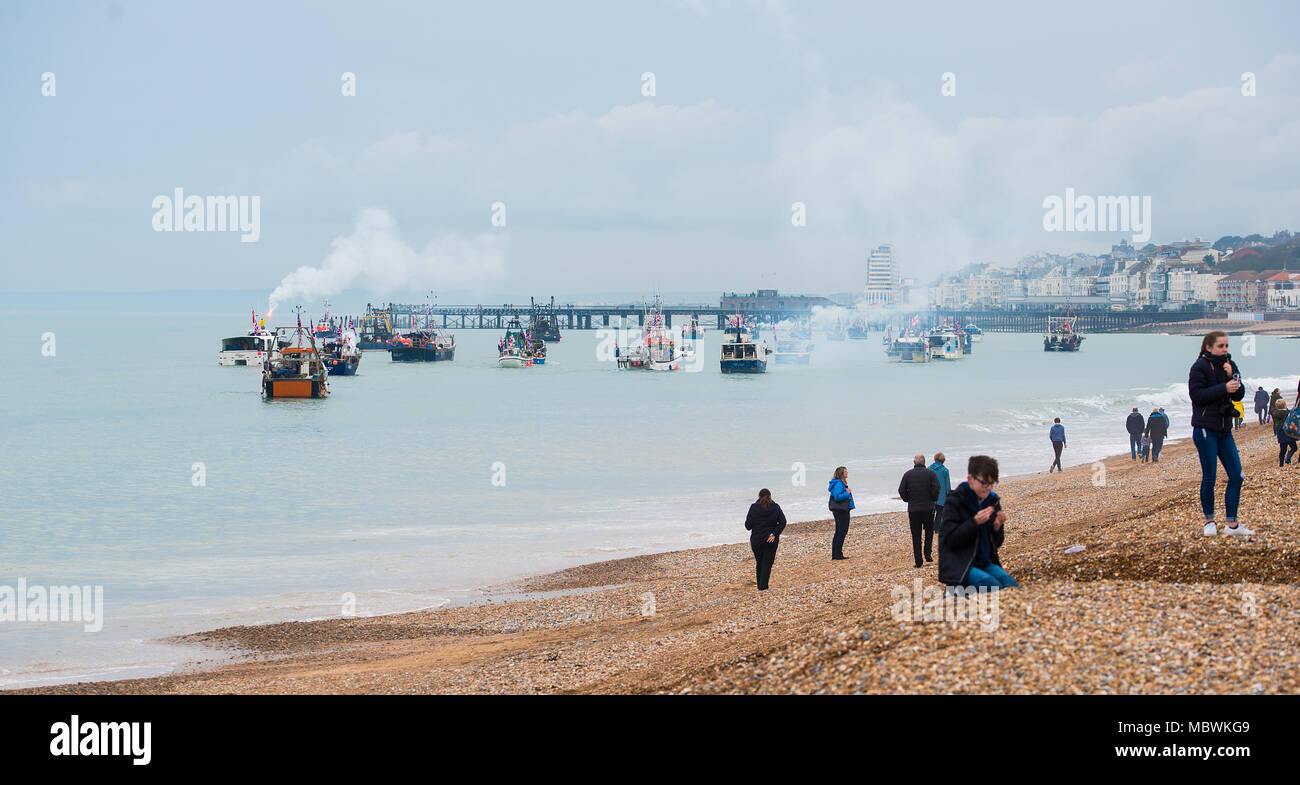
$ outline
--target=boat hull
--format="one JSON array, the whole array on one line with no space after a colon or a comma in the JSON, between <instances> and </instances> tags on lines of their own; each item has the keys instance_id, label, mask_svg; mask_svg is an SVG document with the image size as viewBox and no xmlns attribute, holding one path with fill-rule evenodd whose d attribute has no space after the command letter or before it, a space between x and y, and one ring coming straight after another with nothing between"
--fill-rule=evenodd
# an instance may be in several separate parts
<instances>
[{"instance_id":1,"label":"boat hull","mask_svg":"<svg viewBox=\"0 0 1300 785\"><path fill-rule=\"evenodd\" d=\"M498 358L498 367L503 368L519 368L524 367L527 363L524 357L514 356L503 356Z\"/></svg>"},{"instance_id":2,"label":"boat hull","mask_svg":"<svg viewBox=\"0 0 1300 785\"><path fill-rule=\"evenodd\" d=\"M346 358L332 358L324 361L330 376L352 376L356 374L359 366L360 356Z\"/></svg>"},{"instance_id":3,"label":"boat hull","mask_svg":"<svg viewBox=\"0 0 1300 785\"><path fill-rule=\"evenodd\" d=\"M255 351L224 351L219 353L218 360L219 365L224 366L248 366L252 365L260 367L264 360L264 353Z\"/></svg>"},{"instance_id":4,"label":"boat hull","mask_svg":"<svg viewBox=\"0 0 1300 785\"><path fill-rule=\"evenodd\" d=\"M388 347L390 352L391 360L395 362L424 362L449 361L454 359L455 348L444 349L412 347Z\"/></svg>"},{"instance_id":5,"label":"boat hull","mask_svg":"<svg viewBox=\"0 0 1300 785\"><path fill-rule=\"evenodd\" d=\"M263 386L264 394L267 399L284 398L322 398L328 395L328 385L324 380L312 378L285 378L283 379L265 379Z\"/></svg>"},{"instance_id":6,"label":"boat hull","mask_svg":"<svg viewBox=\"0 0 1300 785\"><path fill-rule=\"evenodd\" d=\"M765 360L753 359L733 359L731 360L720 360L721 373L733 373L754 374L767 372L767 363Z\"/></svg>"},{"instance_id":7,"label":"boat hull","mask_svg":"<svg viewBox=\"0 0 1300 785\"><path fill-rule=\"evenodd\" d=\"M358 343L358 348L364 351L385 350L389 348L385 340L363 340Z\"/></svg>"}]
</instances>

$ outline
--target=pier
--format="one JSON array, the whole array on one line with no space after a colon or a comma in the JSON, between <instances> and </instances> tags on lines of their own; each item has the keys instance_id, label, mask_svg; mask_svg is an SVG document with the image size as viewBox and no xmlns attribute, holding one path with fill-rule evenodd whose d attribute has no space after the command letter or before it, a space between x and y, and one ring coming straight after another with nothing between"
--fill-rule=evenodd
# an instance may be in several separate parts
<instances>
[{"instance_id":1,"label":"pier","mask_svg":"<svg viewBox=\"0 0 1300 785\"><path fill-rule=\"evenodd\" d=\"M925 327L954 320L964 325L974 323L987 332L1043 332L1049 316L1065 316L1065 311L1044 309L982 310L931 310L885 315L876 310L844 309L840 313L843 318L864 317L869 328L876 331L905 325L916 315ZM437 326L449 330L482 329L503 330L513 317L528 325L531 319L531 304L475 305L445 305L433 306L390 303L394 330L405 330ZM561 331L594 329L625 326L644 326L645 306L638 303L601 305L555 304L554 313ZM1074 312L1077 329L1085 333L1120 332L1186 321L1191 317L1210 317L1216 314L1167 311L1116 311L1099 309ZM662 310L667 327L671 327L675 319L684 321L697 316L702 323L714 322L718 331L725 328L727 318L738 311L705 304L663 305ZM761 323L808 319L808 310L746 309L738 312ZM359 317L351 317L359 324Z\"/></svg>"}]
</instances>

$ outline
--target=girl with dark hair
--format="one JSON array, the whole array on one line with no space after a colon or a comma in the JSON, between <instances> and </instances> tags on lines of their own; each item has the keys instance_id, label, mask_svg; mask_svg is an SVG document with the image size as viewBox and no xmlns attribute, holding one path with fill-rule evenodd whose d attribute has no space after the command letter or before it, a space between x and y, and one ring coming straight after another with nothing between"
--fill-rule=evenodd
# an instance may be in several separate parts
<instances>
[{"instance_id":1,"label":"girl with dark hair","mask_svg":"<svg viewBox=\"0 0 1300 785\"><path fill-rule=\"evenodd\" d=\"M770 491L765 488L760 490L758 498L749 509L745 523L746 529L751 531L751 545L756 561L757 589L762 591L767 589L771 572L779 542L779 537L786 525L786 519L780 507L771 498Z\"/></svg>"},{"instance_id":2,"label":"girl with dark hair","mask_svg":"<svg viewBox=\"0 0 1300 785\"><path fill-rule=\"evenodd\" d=\"M1249 536L1255 533L1237 522L1238 505L1243 479L1241 462L1232 432L1237 413L1233 402L1243 400L1245 392L1239 367L1232 362L1227 334L1221 331L1210 331L1203 339L1199 355L1189 371L1188 391L1192 404L1193 441L1198 451L1202 473L1200 496L1204 517L1204 536L1217 535L1214 508L1214 493L1218 463L1222 463L1228 479L1224 500L1226 523L1223 534Z\"/></svg>"},{"instance_id":3,"label":"girl with dark hair","mask_svg":"<svg viewBox=\"0 0 1300 785\"><path fill-rule=\"evenodd\" d=\"M851 491L847 485L847 470L845 466L836 467L833 477L828 486L829 495L828 508L833 514L835 522L835 532L832 544L832 560L842 560L846 558L843 553L843 545L848 532L850 516L850 511L855 507Z\"/></svg>"}]
</instances>

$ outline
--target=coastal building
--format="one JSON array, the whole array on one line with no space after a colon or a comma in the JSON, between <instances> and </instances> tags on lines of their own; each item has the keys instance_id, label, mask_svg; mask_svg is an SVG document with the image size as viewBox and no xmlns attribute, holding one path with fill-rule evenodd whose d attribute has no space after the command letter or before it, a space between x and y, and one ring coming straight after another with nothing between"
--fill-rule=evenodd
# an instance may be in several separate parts
<instances>
[{"instance_id":1,"label":"coastal building","mask_svg":"<svg viewBox=\"0 0 1300 785\"><path fill-rule=\"evenodd\" d=\"M1242 270L1225 276L1217 282L1218 292L1218 307L1231 311L1263 311L1267 306L1267 287L1264 282L1265 278L1277 274L1276 269L1262 273L1251 270Z\"/></svg>"},{"instance_id":2,"label":"coastal building","mask_svg":"<svg viewBox=\"0 0 1300 785\"><path fill-rule=\"evenodd\" d=\"M900 278L891 244L884 244L872 250L868 258L867 279L864 295L865 302L869 305L896 306L902 302L899 282Z\"/></svg>"},{"instance_id":3,"label":"coastal building","mask_svg":"<svg viewBox=\"0 0 1300 785\"><path fill-rule=\"evenodd\" d=\"M836 305L832 300L819 296L780 294L774 289L761 289L748 294L724 293L720 300L720 308L737 313L761 311L811 311L814 306L826 307Z\"/></svg>"}]
</instances>

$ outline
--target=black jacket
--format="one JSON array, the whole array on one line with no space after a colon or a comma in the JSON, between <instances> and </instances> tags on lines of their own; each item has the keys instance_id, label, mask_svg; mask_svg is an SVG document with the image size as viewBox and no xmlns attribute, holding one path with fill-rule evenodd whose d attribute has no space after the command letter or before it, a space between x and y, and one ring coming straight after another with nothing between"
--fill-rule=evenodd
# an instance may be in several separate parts
<instances>
[{"instance_id":1,"label":"black jacket","mask_svg":"<svg viewBox=\"0 0 1300 785\"><path fill-rule=\"evenodd\" d=\"M1245 385L1240 386L1235 393L1227 393L1226 384L1232 379L1224 370L1224 361L1231 361L1235 372L1242 374L1239 364L1228 355L1217 357L1204 352L1193 364L1189 372L1188 388L1193 410L1191 424L1192 428L1204 428L1220 431L1230 431L1235 416L1225 416L1221 410L1223 404L1229 401L1243 401L1245 394Z\"/></svg>"},{"instance_id":2,"label":"black jacket","mask_svg":"<svg viewBox=\"0 0 1300 785\"><path fill-rule=\"evenodd\" d=\"M1145 433L1149 435L1152 440L1161 440L1167 437L1169 423L1168 418L1157 413L1153 413L1147 420L1147 424Z\"/></svg>"},{"instance_id":3,"label":"black jacket","mask_svg":"<svg viewBox=\"0 0 1300 785\"><path fill-rule=\"evenodd\" d=\"M1001 511L1000 499L994 491L981 503L967 482L963 482L947 497L940 526L938 564L940 582L949 585L960 585L964 583L977 552L980 526L974 519L975 514L981 507L992 506L994 511L988 522L982 525L989 527L990 541L990 559L992 563L1000 565L998 551L1005 539L1005 525L999 530L992 529L993 516Z\"/></svg>"},{"instance_id":4,"label":"black jacket","mask_svg":"<svg viewBox=\"0 0 1300 785\"><path fill-rule=\"evenodd\" d=\"M938 498L940 490L938 477L935 472L923 466L915 466L902 476L898 490L900 498L908 504L908 511L933 511L935 502Z\"/></svg>"},{"instance_id":5,"label":"black jacket","mask_svg":"<svg viewBox=\"0 0 1300 785\"><path fill-rule=\"evenodd\" d=\"M1255 408L1257 411L1267 409L1270 397L1268 393L1261 388L1255 392L1254 399Z\"/></svg>"},{"instance_id":6,"label":"black jacket","mask_svg":"<svg viewBox=\"0 0 1300 785\"><path fill-rule=\"evenodd\" d=\"M749 509L745 523L745 528L751 531L751 540L758 541L765 541L769 535L776 535L778 540L781 533L787 524L786 519L779 505L773 501L765 511L759 502L753 503Z\"/></svg>"},{"instance_id":7,"label":"black jacket","mask_svg":"<svg viewBox=\"0 0 1300 785\"><path fill-rule=\"evenodd\" d=\"M1141 414L1137 412L1131 412L1126 419L1126 426L1128 433L1135 435L1143 434L1145 427L1145 421Z\"/></svg>"}]
</instances>

